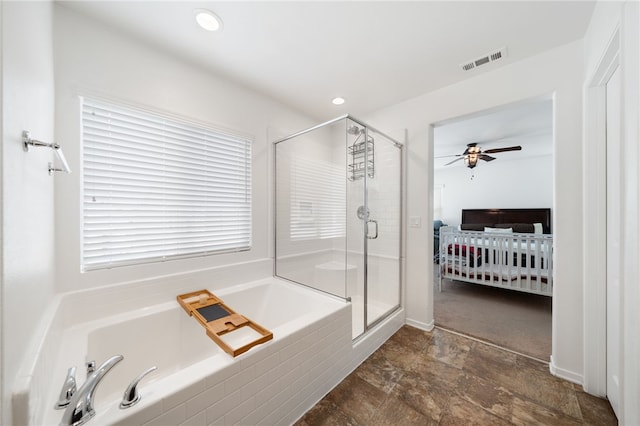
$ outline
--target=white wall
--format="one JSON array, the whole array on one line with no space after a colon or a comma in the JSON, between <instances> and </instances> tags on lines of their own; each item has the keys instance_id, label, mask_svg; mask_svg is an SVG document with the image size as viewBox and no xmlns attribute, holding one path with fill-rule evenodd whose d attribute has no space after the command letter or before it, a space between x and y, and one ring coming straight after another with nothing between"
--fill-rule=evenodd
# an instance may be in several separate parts
<instances>
[{"instance_id":1,"label":"white wall","mask_svg":"<svg viewBox=\"0 0 640 426\"><path fill-rule=\"evenodd\" d=\"M434 185L443 185L442 198L442 217L437 219L441 219L450 226L456 226L461 223L461 209L514 208L553 208L553 159L552 155L530 157L523 152L522 158L503 161L499 158L491 163L480 162L478 166L472 170L459 163L454 166L434 170Z\"/></svg>"},{"instance_id":2,"label":"white wall","mask_svg":"<svg viewBox=\"0 0 640 426\"><path fill-rule=\"evenodd\" d=\"M56 138L63 146L68 162L75 173L60 177L56 183L56 236L58 250L56 284L58 292L80 290L103 285L210 268L234 263L268 259L272 251L270 240L272 231L270 187L272 181L271 170L271 145L267 140L267 129L275 129L283 133L298 131L314 123L296 112L252 91L242 88L153 48L122 33L57 4L55 8L55 26L54 30L56 99ZM80 268L80 153L80 106L79 99L81 95L102 97L241 132L254 136L253 155L253 222L252 249L248 252L225 254L160 263L81 273Z\"/></svg>"},{"instance_id":3,"label":"white wall","mask_svg":"<svg viewBox=\"0 0 640 426\"><path fill-rule=\"evenodd\" d=\"M0 164L3 158L4 136L3 129L4 117L3 113L4 95L3 78L4 70L2 60L3 55L0 53L0 136ZM0 313L3 312L3 301L4 265L3 261L4 257L4 245L0 243ZM4 364L4 332L3 328L4 320L2 314L0 314L0 373ZM4 217L3 205L4 191L0 186L0 241L4 241L3 237ZM3 379L4 375L0 374L0 422L3 422L3 408L5 400L4 395L4 388ZM2 4L0 4L0 52L2 49L3 33L2 29L5 25L2 25L3 9Z\"/></svg>"},{"instance_id":4,"label":"white wall","mask_svg":"<svg viewBox=\"0 0 640 426\"><path fill-rule=\"evenodd\" d=\"M581 84L583 73L582 42L576 41L541 54L395 105L372 114L369 119L374 126L381 128L408 128L407 179L407 218L420 215L423 227L407 229L406 308L408 322L417 325L430 326L433 322L432 282L424 277L432 277L433 264L428 260L432 250L433 229L430 225L432 217L433 155L433 133L432 124L526 99L554 95L554 160L553 169L555 180L553 195L555 240L555 292L553 302L553 363L556 373L576 381L581 381L583 372L582 347L583 340L581 254L574 248L582 246L581 175Z\"/></svg>"},{"instance_id":5,"label":"white wall","mask_svg":"<svg viewBox=\"0 0 640 426\"><path fill-rule=\"evenodd\" d=\"M253 261L259 267L234 269L243 273L270 273L272 220L270 192L271 176L271 148L267 131L294 132L315 122L274 101L189 65L51 2L1 2L2 18L2 293L2 424L11 424L10 397L15 382L30 371L42 338L44 314L57 293L140 280L174 276L176 280L193 273L204 277L208 268ZM253 136L253 249L247 252L81 274L79 242L80 199L80 95L99 96L242 132ZM27 154L22 149L20 132L28 129L36 139L61 143L73 172L48 176L47 163L54 160L53 151L43 148L33 148Z\"/></svg>"},{"instance_id":6,"label":"white wall","mask_svg":"<svg viewBox=\"0 0 640 426\"><path fill-rule=\"evenodd\" d=\"M53 152L45 148L33 148L27 153L22 150L21 130L30 130L34 138L49 142L54 141L54 111L53 52L51 39L52 17L52 4L44 2L2 2L2 114L2 203L3 209L2 232L3 257L2 262L2 349L3 353L2 372L2 424L10 424L10 393L21 362L26 353L36 351L30 345L32 337L38 338L37 327L41 314L54 292L55 258L54 233L54 177L48 176L47 163L53 160Z\"/></svg>"}]
</instances>

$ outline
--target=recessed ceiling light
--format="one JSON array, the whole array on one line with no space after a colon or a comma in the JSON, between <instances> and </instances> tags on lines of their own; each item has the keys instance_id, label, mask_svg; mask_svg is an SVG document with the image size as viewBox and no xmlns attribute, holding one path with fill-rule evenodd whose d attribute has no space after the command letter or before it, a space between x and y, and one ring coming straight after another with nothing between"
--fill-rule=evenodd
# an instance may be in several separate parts
<instances>
[{"instance_id":1,"label":"recessed ceiling light","mask_svg":"<svg viewBox=\"0 0 640 426\"><path fill-rule=\"evenodd\" d=\"M222 27L222 21L217 15L210 11L205 9L195 9L195 18L200 27L208 31L219 31Z\"/></svg>"},{"instance_id":2,"label":"recessed ceiling light","mask_svg":"<svg viewBox=\"0 0 640 426\"><path fill-rule=\"evenodd\" d=\"M341 97L337 97L333 99L332 102L335 105L340 105L344 104L345 100L345 99Z\"/></svg>"}]
</instances>

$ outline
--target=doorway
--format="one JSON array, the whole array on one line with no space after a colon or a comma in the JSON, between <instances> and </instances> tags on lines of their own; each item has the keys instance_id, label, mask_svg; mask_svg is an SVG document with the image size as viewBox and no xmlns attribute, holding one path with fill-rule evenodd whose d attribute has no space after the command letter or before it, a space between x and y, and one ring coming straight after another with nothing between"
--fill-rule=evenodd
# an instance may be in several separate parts
<instances>
[{"instance_id":1,"label":"doorway","mask_svg":"<svg viewBox=\"0 0 640 426\"><path fill-rule=\"evenodd\" d=\"M527 100L467 116L451 119L434 125L434 196L439 197L434 202L434 236L438 236L437 225L443 224L459 228L462 209L488 209L553 208L553 100L549 97ZM547 362L551 354L551 297L501 289L457 280L444 280L442 292L434 285L434 316L436 325L478 338ZM476 163L471 168L468 157L478 147L481 151ZM434 265L434 283L438 281L439 266ZM485 151L491 158L484 157ZM433 262L439 262L436 255Z\"/></svg>"},{"instance_id":2,"label":"doorway","mask_svg":"<svg viewBox=\"0 0 640 426\"><path fill-rule=\"evenodd\" d=\"M593 242L584 247L585 311L591 314L585 316L585 330L590 330L585 336L585 370L584 387L587 392L607 397L618 419L625 410L622 395L625 377L622 353L622 310L626 299L622 297L623 279L622 258L628 254L623 245L629 232L628 228L623 231L624 216L628 214L623 207L625 194L621 190L623 166L626 160L622 157L621 122L620 39L620 33L616 30L604 51L601 59L589 81L586 97L585 167L590 172L585 174L585 182L584 213L585 229L592 229Z\"/></svg>"}]
</instances>

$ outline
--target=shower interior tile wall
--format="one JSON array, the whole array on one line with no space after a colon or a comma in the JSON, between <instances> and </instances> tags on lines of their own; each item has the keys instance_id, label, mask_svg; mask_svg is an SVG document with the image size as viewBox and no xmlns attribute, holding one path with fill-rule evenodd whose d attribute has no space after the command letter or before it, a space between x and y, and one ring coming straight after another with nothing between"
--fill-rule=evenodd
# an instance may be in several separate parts
<instances>
[{"instance_id":1,"label":"shower interior tile wall","mask_svg":"<svg viewBox=\"0 0 640 426\"><path fill-rule=\"evenodd\" d=\"M378 233L380 240L369 240L368 249L368 257L376 260L368 263L368 276L374 280L369 283L368 290L369 302L376 301L395 300L397 288L384 284L396 282L398 278L397 264L400 241L400 187L397 180L386 178L391 176L400 179L397 160L397 148L382 137L373 133L375 140L375 163L376 167L374 176L368 178L368 189L370 204L370 217L378 222ZM348 182L347 197L347 228L354 237L349 240L349 259L363 257L358 254L363 252L363 224L356 214L358 207L363 205L363 181ZM363 269L358 267L358 283L364 282ZM362 259L358 265L362 264Z\"/></svg>"},{"instance_id":2,"label":"shower interior tile wall","mask_svg":"<svg viewBox=\"0 0 640 426\"><path fill-rule=\"evenodd\" d=\"M370 207L371 217L378 221L379 235L384 235L385 244L375 245L373 251L369 250L369 254L377 256L397 257L397 249L399 245L400 214L399 187L396 181L383 179L382 176L396 176L400 178L397 161L395 162L397 150L392 144L380 141L376 143L376 173L372 178L368 178L369 200L376 198L376 207L375 211ZM348 197L348 210L347 215L348 229L353 230L355 235L362 236L362 223L356 214L357 208L363 204L362 181L349 182ZM362 238L353 238L350 243L349 250L362 251Z\"/></svg>"}]
</instances>

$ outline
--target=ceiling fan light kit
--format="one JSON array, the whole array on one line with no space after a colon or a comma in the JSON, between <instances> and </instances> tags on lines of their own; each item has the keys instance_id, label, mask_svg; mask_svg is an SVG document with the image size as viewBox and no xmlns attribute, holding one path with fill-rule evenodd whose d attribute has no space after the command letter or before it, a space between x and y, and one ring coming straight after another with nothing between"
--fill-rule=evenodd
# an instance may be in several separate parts
<instances>
[{"instance_id":1,"label":"ceiling fan light kit","mask_svg":"<svg viewBox=\"0 0 640 426\"><path fill-rule=\"evenodd\" d=\"M464 164L469 168L474 168L477 164L481 151L479 147L474 144L473 146L469 146L465 151Z\"/></svg>"},{"instance_id":2,"label":"ceiling fan light kit","mask_svg":"<svg viewBox=\"0 0 640 426\"><path fill-rule=\"evenodd\" d=\"M518 151L523 148L520 146L514 146L502 148L496 148L483 151L481 149L478 145L478 143L469 143L463 153L454 155L454 156L459 157L444 165L446 166L450 165L460 160L464 160L465 166L471 169L475 168L479 160L483 160L488 162L496 159L496 158L486 154L492 154L510 151Z\"/></svg>"}]
</instances>

